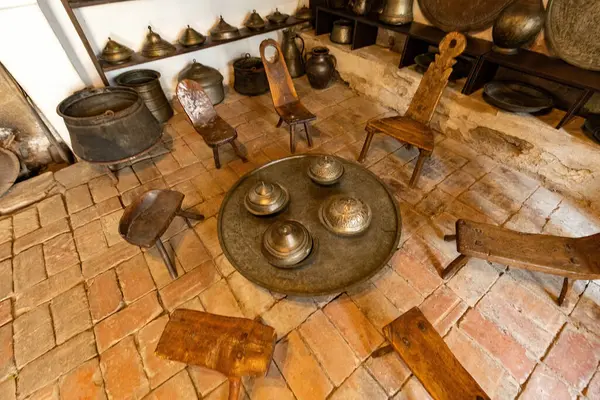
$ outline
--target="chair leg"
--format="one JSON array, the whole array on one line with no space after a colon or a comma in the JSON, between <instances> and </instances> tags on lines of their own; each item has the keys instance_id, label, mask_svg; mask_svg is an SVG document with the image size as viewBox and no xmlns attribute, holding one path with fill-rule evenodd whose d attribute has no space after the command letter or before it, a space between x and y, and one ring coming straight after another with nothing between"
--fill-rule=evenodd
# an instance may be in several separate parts
<instances>
[{"instance_id":1,"label":"chair leg","mask_svg":"<svg viewBox=\"0 0 600 400\"><path fill-rule=\"evenodd\" d=\"M568 293L569 287L569 279L565 277L563 281L563 283L560 294L558 298L557 302L559 306L563 306L562 305Z\"/></svg>"},{"instance_id":2,"label":"chair leg","mask_svg":"<svg viewBox=\"0 0 600 400\"><path fill-rule=\"evenodd\" d=\"M446 279L449 276L455 271L457 271L461 268L468 262L470 258L469 257L462 254L461 254L446 267L441 273L441 275L442 279Z\"/></svg>"},{"instance_id":3,"label":"chair leg","mask_svg":"<svg viewBox=\"0 0 600 400\"><path fill-rule=\"evenodd\" d=\"M363 163L365 160L370 146L373 138L375 134L375 132L367 132L367 136L365 140L364 144L358 159L358 162Z\"/></svg>"},{"instance_id":4,"label":"chair leg","mask_svg":"<svg viewBox=\"0 0 600 400\"><path fill-rule=\"evenodd\" d=\"M213 155L216 169L220 169L221 167L220 161L219 157L218 146L214 146L216 147L213 147Z\"/></svg>"},{"instance_id":5,"label":"chair leg","mask_svg":"<svg viewBox=\"0 0 600 400\"><path fill-rule=\"evenodd\" d=\"M281 127L283 123L283 118L280 117L278 123L276 125L277 128Z\"/></svg>"},{"instance_id":6,"label":"chair leg","mask_svg":"<svg viewBox=\"0 0 600 400\"><path fill-rule=\"evenodd\" d=\"M290 151L293 155L295 152L295 126L294 124L290 124L289 126L290 138Z\"/></svg>"},{"instance_id":7,"label":"chair leg","mask_svg":"<svg viewBox=\"0 0 600 400\"><path fill-rule=\"evenodd\" d=\"M429 152L423 151L425 150L420 150L419 157L411 178L409 183L409 187L413 188L417 184L421 174L424 162L429 156Z\"/></svg>"},{"instance_id":8,"label":"chair leg","mask_svg":"<svg viewBox=\"0 0 600 400\"><path fill-rule=\"evenodd\" d=\"M394 349L392 345L384 345L386 346L381 347L373 352L371 356L373 358L378 358L390 353L390 352L394 351Z\"/></svg>"},{"instance_id":9,"label":"chair leg","mask_svg":"<svg viewBox=\"0 0 600 400\"><path fill-rule=\"evenodd\" d=\"M245 155L241 152L241 150L235 141L236 140L233 140L230 142L235 154L245 163L249 161L248 160Z\"/></svg>"},{"instance_id":10,"label":"chair leg","mask_svg":"<svg viewBox=\"0 0 600 400\"><path fill-rule=\"evenodd\" d=\"M313 143L311 135L309 129L309 125L308 123L304 123L305 132L307 139L309 149L313 147Z\"/></svg>"},{"instance_id":11,"label":"chair leg","mask_svg":"<svg viewBox=\"0 0 600 400\"><path fill-rule=\"evenodd\" d=\"M172 279L176 279L178 276L177 270L172 261L160 238L158 238L155 244L167 268Z\"/></svg>"}]
</instances>

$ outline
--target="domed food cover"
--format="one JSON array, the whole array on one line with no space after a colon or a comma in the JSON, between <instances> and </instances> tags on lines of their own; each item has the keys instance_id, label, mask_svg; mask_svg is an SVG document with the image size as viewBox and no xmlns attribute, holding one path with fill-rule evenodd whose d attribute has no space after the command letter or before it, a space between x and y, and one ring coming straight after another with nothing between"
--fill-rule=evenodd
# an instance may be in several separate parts
<instances>
[{"instance_id":1,"label":"domed food cover","mask_svg":"<svg viewBox=\"0 0 600 400\"><path fill-rule=\"evenodd\" d=\"M107 42L99 58L104 61L110 64L120 64L125 62L130 59L133 54L133 50L128 47L121 44L113 40L109 37Z\"/></svg>"},{"instance_id":2,"label":"domed food cover","mask_svg":"<svg viewBox=\"0 0 600 400\"><path fill-rule=\"evenodd\" d=\"M176 50L175 46L165 40L162 39L160 35L152 31L151 25L147 27L149 31L146 37L146 39L141 52L143 56L149 58L166 56L174 53Z\"/></svg>"},{"instance_id":3,"label":"domed food cover","mask_svg":"<svg viewBox=\"0 0 600 400\"><path fill-rule=\"evenodd\" d=\"M372 211L368 204L357 198L347 195L335 195L328 198L321 206L319 210L319 217L324 226L329 230L334 233L341 236L352 236L357 235L365 231L370 225L372 218Z\"/></svg>"},{"instance_id":4,"label":"domed food cover","mask_svg":"<svg viewBox=\"0 0 600 400\"><path fill-rule=\"evenodd\" d=\"M215 26L210 32L211 38L214 40L226 40L236 38L240 36L240 33L238 28L231 25L224 21L223 17L221 15L219 21Z\"/></svg>"},{"instance_id":5,"label":"domed food cover","mask_svg":"<svg viewBox=\"0 0 600 400\"><path fill-rule=\"evenodd\" d=\"M283 14L276 8L275 12L274 12L267 17L269 21L270 22L274 24L281 24L285 22L289 17L289 15L287 14Z\"/></svg>"},{"instance_id":6,"label":"domed food cover","mask_svg":"<svg viewBox=\"0 0 600 400\"><path fill-rule=\"evenodd\" d=\"M245 25L247 28L253 31L256 31L264 29L266 25L266 23L263 19L256 11L257 10L253 10L253 11L246 22Z\"/></svg>"},{"instance_id":7,"label":"domed food cover","mask_svg":"<svg viewBox=\"0 0 600 400\"><path fill-rule=\"evenodd\" d=\"M181 71L178 77L179 81L186 79L194 80L200 84L211 100L213 105L217 104L223 101L224 97L224 92L223 83L224 77L217 69L201 64L194 59L191 65L188 66Z\"/></svg>"},{"instance_id":8,"label":"domed food cover","mask_svg":"<svg viewBox=\"0 0 600 400\"><path fill-rule=\"evenodd\" d=\"M263 254L269 263L281 268L292 268L299 263L308 257L313 247L313 239L305 226L299 222L294 220L282 220L274 223L268 227L263 236L262 250Z\"/></svg>"},{"instance_id":9,"label":"domed food cover","mask_svg":"<svg viewBox=\"0 0 600 400\"><path fill-rule=\"evenodd\" d=\"M283 186L278 183L272 183L263 181L259 181L251 187L245 198L245 208L251 213L258 216L264 216L276 213L284 209L288 204L290 199L288 191Z\"/></svg>"},{"instance_id":10,"label":"domed food cover","mask_svg":"<svg viewBox=\"0 0 600 400\"><path fill-rule=\"evenodd\" d=\"M187 47L191 47L198 46L202 44L206 41L206 37L192 28L188 24L187 27L179 38L179 42L182 46Z\"/></svg>"},{"instance_id":11,"label":"domed food cover","mask_svg":"<svg viewBox=\"0 0 600 400\"><path fill-rule=\"evenodd\" d=\"M331 185L339 181L343 174L344 170L342 163L333 156L325 155L315 157L311 160L307 174L315 182L322 185Z\"/></svg>"}]
</instances>

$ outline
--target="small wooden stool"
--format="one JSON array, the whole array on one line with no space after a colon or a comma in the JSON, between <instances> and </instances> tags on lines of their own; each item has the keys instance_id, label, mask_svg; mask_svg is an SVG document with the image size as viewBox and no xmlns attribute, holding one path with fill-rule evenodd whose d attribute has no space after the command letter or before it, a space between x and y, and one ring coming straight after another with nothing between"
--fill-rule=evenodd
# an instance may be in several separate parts
<instances>
[{"instance_id":1,"label":"small wooden stool","mask_svg":"<svg viewBox=\"0 0 600 400\"><path fill-rule=\"evenodd\" d=\"M262 42L260 46L260 53L264 65L270 88L275 109L280 118L276 126L280 127L284 121L289 125L290 137L290 152L295 154L295 126L299 124L303 124L306 135L309 148L312 148L313 144L309 129L309 122L315 120L316 116L309 111L300 101L288 70L280 47L278 43L270 38ZM270 61L265 55L265 49L272 45L276 50L274 60Z\"/></svg>"},{"instance_id":2,"label":"small wooden stool","mask_svg":"<svg viewBox=\"0 0 600 400\"><path fill-rule=\"evenodd\" d=\"M155 351L157 356L172 360L194 365L199 365L222 373L229 378L229 400L238 400L242 376L264 376L268 369L270 364L276 340L276 336L273 328L251 320L243 318L226 317L199 311L183 309L179 309L174 311L162 334Z\"/></svg>"},{"instance_id":3,"label":"small wooden stool","mask_svg":"<svg viewBox=\"0 0 600 400\"><path fill-rule=\"evenodd\" d=\"M183 79L177 86L177 95L178 99L195 129L202 137L208 146L212 147L216 169L221 167L218 150L219 146L230 143L236 155L244 162L248 161L244 154L240 150L236 143L237 134L236 130L218 115L215 110L210 99L198 82L191 80Z\"/></svg>"},{"instance_id":4,"label":"small wooden stool","mask_svg":"<svg viewBox=\"0 0 600 400\"><path fill-rule=\"evenodd\" d=\"M579 238L571 238L547 235L522 233L492 225L459 219L456 223L456 235L446 235L443 240L450 241L456 240L457 251L462 254L454 260L442 271L441 275L444 279L465 265L471 257L499 263L522 269L547 273L564 277L562 288L557 303L561 306L569 290L569 279L576 280L593 280L600 279L600 234Z\"/></svg>"},{"instance_id":5,"label":"small wooden stool","mask_svg":"<svg viewBox=\"0 0 600 400\"><path fill-rule=\"evenodd\" d=\"M170 225L175 216L179 215L185 218L200 220L204 219L203 215L181 210L181 206L185 196L180 192L168 190L152 190L145 193L133 201L125 210L119 222L119 234L128 242L135 245L150 248L155 244L173 280L178 277L175 265L169 256L160 238Z\"/></svg>"}]
</instances>

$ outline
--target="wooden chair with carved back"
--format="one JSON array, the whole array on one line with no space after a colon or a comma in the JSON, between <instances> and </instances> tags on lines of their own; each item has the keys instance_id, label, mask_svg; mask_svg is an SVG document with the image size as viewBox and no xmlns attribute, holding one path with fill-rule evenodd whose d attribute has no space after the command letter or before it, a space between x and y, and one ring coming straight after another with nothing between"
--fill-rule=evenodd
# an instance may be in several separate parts
<instances>
[{"instance_id":1,"label":"wooden chair with carved back","mask_svg":"<svg viewBox=\"0 0 600 400\"><path fill-rule=\"evenodd\" d=\"M383 133L419 149L419 157L409 184L411 188L416 185L420 176L424 162L431 154L434 148L434 134L429 125L452 70L452 66L456 63L455 58L461 54L466 47L466 37L459 32L451 32L444 37L439 46L439 52L434 62L430 64L404 116L392 117L369 121L366 126L367 136L358 159L359 163L364 161L375 133Z\"/></svg>"},{"instance_id":2,"label":"wooden chair with carved back","mask_svg":"<svg viewBox=\"0 0 600 400\"><path fill-rule=\"evenodd\" d=\"M184 79L177 86L177 97L190 121L196 130L202 137L208 146L212 148L216 168L219 169L221 166L219 158L219 146L230 143L236 155L245 162L248 161L236 143L237 134L236 130L219 116L215 110L210 99L198 82L192 80Z\"/></svg>"},{"instance_id":3,"label":"wooden chair with carved back","mask_svg":"<svg viewBox=\"0 0 600 400\"><path fill-rule=\"evenodd\" d=\"M291 153L295 153L295 126L303 123L309 148L313 146L311 135L309 129L309 122L315 120L316 116L309 111L300 101L285 62L280 46L275 40L267 39L262 42L260 46L260 52L268 80L274 106L276 111L280 117L277 127L281 126L283 122L287 123L289 127L290 137L290 149ZM271 46L276 50L272 59L265 55L265 50Z\"/></svg>"},{"instance_id":4,"label":"wooden chair with carved back","mask_svg":"<svg viewBox=\"0 0 600 400\"><path fill-rule=\"evenodd\" d=\"M570 285L569 280L593 280L600 279L600 233L586 237L576 238L571 238L548 235L523 233L492 225L460 219L456 223L456 235L446 235L443 240L450 241L456 240L457 250L461 255L454 260L442 271L441 275L444 279L449 276L467 263L470 257L501 263L511 267L550 274L564 277L561 291L556 303L561 306L568 292Z\"/></svg>"}]
</instances>

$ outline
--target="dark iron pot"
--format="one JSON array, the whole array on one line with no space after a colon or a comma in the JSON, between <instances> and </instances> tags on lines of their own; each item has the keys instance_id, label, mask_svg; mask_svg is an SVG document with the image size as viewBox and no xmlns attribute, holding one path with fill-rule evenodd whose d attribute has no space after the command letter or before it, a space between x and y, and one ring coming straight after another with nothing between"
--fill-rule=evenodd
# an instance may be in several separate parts
<instances>
[{"instance_id":1,"label":"dark iron pot","mask_svg":"<svg viewBox=\"0 0 600 400\"><path fill-rule=\"evenodd\" d=\"M137 91L150 111L159 122L164 123L168 121L173 115L173 110L162 89L159 79L161 75L156 71L145 69L133 70L123 73L116 77L116 81L118 85L132 88Z\"/></svg>"},{"instance_id":2,"label":"dark iron pot","mask_svg":"<svg viewBox=\"0 0 600 400\"><path fill-rule=\"evenodd\" d=\"M307 76L311 87L318 89L324 89L329 86L335 75L336 65L337 63L335 57L329 53L329 49L325 47L314 47L309 54L308 52L305 57L311 56L306 61L305 67Z\"/></svg>"},{"instance_id":3,"label":"dark iron pot","mask_svg":"<svg viewBox=\"0 0 600 400\"><path fill-rule=\"evenodd\" d=\"M245 56L234 61L233 65L234 71L234 89L239 93L250 96L254 96L266 93L269 89L269 85L261 58L256 57L252 57L247 53Z\"/></svg>"},{"instance_id":4,"label":"dark iron pot","mask_svg":"<svg viewBox=\"0 0 600 400\"><path fill-rule=\"evenodd\" d=\"M183 69L180 73L178 79L180 81L187 79L193 80L197 82L201 85L213 104L214 105L221 103L224 98L223 75L216 69L199 63L194 59L192 64Z\"/></svg>"},{"instance_id":5,"label":"dark iron pot","mask_svg":"<svg viewBox=\"0 0 600 400\"><path fill-rule=\"evenodd\" d=\"M128 160L150 149L160 138L162 134L162 127L147 108L140 95L134 89L123 87L106 87L79 91L63 100L57 107L57 112L64 120L69 132L74 153L83 160L94 163L112 164Z\"/></svg>"}]
</instances>

